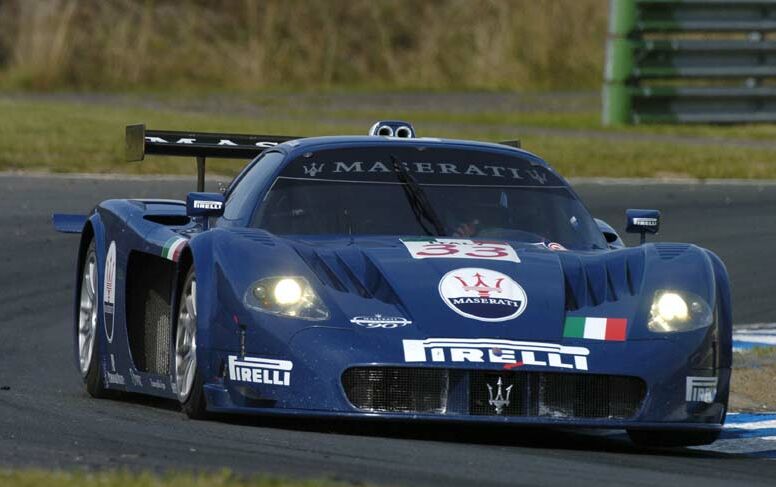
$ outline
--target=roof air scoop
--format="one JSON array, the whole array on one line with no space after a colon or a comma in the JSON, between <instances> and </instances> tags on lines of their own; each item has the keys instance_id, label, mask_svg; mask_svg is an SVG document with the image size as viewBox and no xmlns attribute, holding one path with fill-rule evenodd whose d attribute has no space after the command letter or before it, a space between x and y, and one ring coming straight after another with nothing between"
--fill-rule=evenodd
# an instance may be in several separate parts
<instances>
[{"instance_id":1,"label":"roof air scoop","mask_svg":"<svg viewBox=\"0 0 776 487\"><path fill-rule=\"evenodd\" d=\"M389 120L387 121L378 121L370 128L369 133L370 136L380 136L402 138L415 138L415 131L411 124L403 121Z\"/></svg>"}]
</instances>

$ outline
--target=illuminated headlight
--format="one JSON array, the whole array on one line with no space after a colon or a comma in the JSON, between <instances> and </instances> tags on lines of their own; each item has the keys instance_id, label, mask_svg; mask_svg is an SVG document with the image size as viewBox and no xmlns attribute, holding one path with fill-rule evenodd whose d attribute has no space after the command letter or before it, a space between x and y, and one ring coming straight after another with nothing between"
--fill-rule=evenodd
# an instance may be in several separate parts
<instances>
[{"instance_id":1,"label":"illuminated headlight","mask_svg":"<svg viewBox=\"0 0 776 487\"><path fill-rule=\"evenodd\" d=\"M276 282L272 291L273 297L276 303L283 306L295 305L303 298L303 289L298 280L291 278L283 278ZM257 288L262 298L265 293L263 288Z\"/></svg>"},{"instance_id":2,"label":"illuminated headlight","mask_svg":"<svg viewBox=\"0 0 776 487\"><path fill-rule=\"evenodd\" d=\"M688 331L710 326L714 319L712 309L705 300L694 294L681 291L665 290L656 292L651 308L648 326L652 332L661 333L667 333Z\"/></svg>"},{"instance_id":3,"label":"illuminated headlight","mask_svg":"<svg viewBox=\"0 0 776 487\"><path fill-rule=\"evenodd\" d=\"M246 293L244 299L246 306L263 312L307 320L325 320L329 318L329 312L323 302L316 294L306 279L302 277L290 277L282 276L262 279L252 284Z\"/></svg>"}]
</instances>

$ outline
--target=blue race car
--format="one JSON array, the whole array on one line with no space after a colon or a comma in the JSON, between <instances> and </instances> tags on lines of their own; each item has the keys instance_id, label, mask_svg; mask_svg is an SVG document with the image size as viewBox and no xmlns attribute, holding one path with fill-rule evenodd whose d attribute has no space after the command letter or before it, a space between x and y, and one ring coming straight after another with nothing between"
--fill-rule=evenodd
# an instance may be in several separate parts
<instances>
[{"instance_id":1,"label":"blue race car","mask_svg":"<svg viewBox=\"0 0 776 487\"><path fill-rule=\"evenodd\" d=\"M721 260L711 252L690 244L644 242L645 235L658 232L660 215L656 210L627 210L627 231L641 234L642 245L627 248L611 226L593 218L568 183L543 160L516 145L417 137L410 123L391 121L375 123L368 135L306 138L153 131L139 125L127 127L128 158L138 160L149 154L193 156L198 160L198 189L184 200L104 200L88 215L54 215L54 225L59 231L79 233L73 331L76 363L89 393L98 398L121 391L173 398L190 418L204 418L210 413L339 417L625 429L638 444L671 446L712 443L719 435L727 409L731 364L731 304L728 275ZM206 157L254 158L222 193L203 193Z\"/></svg>"}]
</instances>

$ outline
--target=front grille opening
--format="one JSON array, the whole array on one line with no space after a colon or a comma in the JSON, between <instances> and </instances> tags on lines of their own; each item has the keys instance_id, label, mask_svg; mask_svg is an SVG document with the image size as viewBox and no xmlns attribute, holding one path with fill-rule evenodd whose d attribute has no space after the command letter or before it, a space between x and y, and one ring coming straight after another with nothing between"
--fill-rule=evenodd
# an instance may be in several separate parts
<instances>
[{"instance_id":1,"label":"front grille opening","mask_svg":"<svg viewBox=\"0 0 776 487\"><path fill-rule=\"evenodd\" d=\"M402 367L360 367L347 370L342 377L342 384L348 399L355 408L369 412L445 414L466 414L484 416L508 416L565 419L630 419L639 413L646 394L646 384L639 377L551 372L539 372L429 369Z\"/></svg>"},{"instance_id":2,"label":"front grille opening","mask_svg":"<svg viewBox=\"0 0 776 487\"><path fill-rule=\"evenodd\" d=\"M470 410L471 415L494 415L499 414L490 399L497 399L497 382L501 378L501 399L509 401L500 414L510 416L520 416L543 417L563 419L579 418L594 419L627 419L637 415L646 393L646 384L640 379L635 377L558 373L524 372L501 373L483 372L472 372L470 376L471 381Z\"/></svg>"},{"instance_id":3,"label":"front grille opening","mask_svg":"<svg viewBox=\"0 0 776 487\"><path fill-rule=\"evenodd\" d=\"M449 387L449 375L448 370L392 367L349 368L343 375L342 382L348 400L358 409L371 412L420 413L445 414L447 407L447 399Z\"/></svg>"}]
</instances>

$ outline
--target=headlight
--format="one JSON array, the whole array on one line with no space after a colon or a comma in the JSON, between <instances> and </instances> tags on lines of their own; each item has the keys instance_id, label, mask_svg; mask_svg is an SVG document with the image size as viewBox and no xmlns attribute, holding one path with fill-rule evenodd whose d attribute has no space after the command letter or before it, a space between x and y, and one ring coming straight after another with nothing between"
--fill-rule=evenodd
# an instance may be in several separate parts
<instances>
[{"instance_id":1,"label":"headlight","mask_svg":"<svg viewBox=\"0 0 776 487\"><path fill-rule=\"evenodd\" d=\"M682 291L665 290L656 292L651 308L648 326L650 331L658 333L667 333L688 331L706 327L711 325L713 321L713 311L705 300L694 294Z\"/></svg>"},{"instance_id":2,"label":"headlight","mask_svg":"<svg viewBox=\"0 0 776 487\"><path fill-rule=\"evenodd\" d=\"M262 279L252 284L246 293L244 301L246 306L263 312L307 320L325 320L329 318L329 312L323 302L316 294L306 279L302 277L290 277L282 276Z\"/></svg>"},{"instance_id":3,"label":"headlight","mask_svg":"<svg viewBox=\"0 0 776 487\"><path fill-rule=\"evenodd\" d=\"M290 278L282 278L274 284L273 295L275 302L281 305L295 305L303 298L303 291L302 287L296 279ZM265 292L263 287L255 288L261 297L265 297Z\"/></svg>"}]
</instances>

